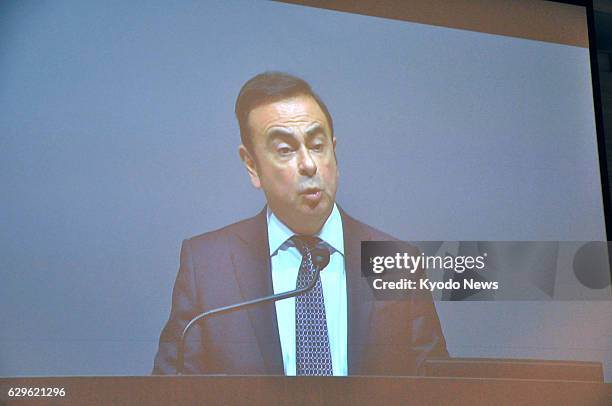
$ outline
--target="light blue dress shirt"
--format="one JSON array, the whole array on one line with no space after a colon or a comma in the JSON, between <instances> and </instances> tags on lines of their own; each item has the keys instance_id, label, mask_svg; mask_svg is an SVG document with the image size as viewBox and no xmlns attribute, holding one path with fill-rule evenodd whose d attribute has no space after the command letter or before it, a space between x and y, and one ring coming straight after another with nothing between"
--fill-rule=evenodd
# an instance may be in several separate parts
<instances>
[{"instance_id":1,"label":"light blue dress shirt","mask_svg":"<svg viewBox=\"0 0 612 406\"><path fill-rule=\"evenodd\" d=\"M344 255L344 244L342 222L338 209L335 204L332 212L320 231L316 236L323 240L331 252L329 264L320 273L324 298L333 372L333 376L347 376L348 372L347 351L347 294ZM275 294L296 289L296 281L302 258L301 254L291 241L286 241L295 234L267 208L267 224L271 261L273 288ZM296 376L295 303L294 297L275 302L285 376Z\"/></svg>"}]
</instances>

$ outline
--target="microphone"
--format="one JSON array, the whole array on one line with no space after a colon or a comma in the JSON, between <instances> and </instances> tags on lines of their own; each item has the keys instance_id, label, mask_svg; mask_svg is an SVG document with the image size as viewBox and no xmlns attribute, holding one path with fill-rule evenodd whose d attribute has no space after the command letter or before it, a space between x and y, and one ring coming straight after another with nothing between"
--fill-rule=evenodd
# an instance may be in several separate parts
<instances>
[{"instance_id":1,"label":"microphone","mask_svg":"<svg viewBox=\"0 0 612 406\"><path fill-rule=\"evenodd\" d=\"M311 252L311 257L315 270L315 272L312 279L306 287L282 293L267 296L232 305L222 307L204 312L191 319L184 329L181 336L177 350L177 365L176 370L179 375L184 375L184 350L185 340L190 329L199 322L205 319L222 314L230 313L239 310L270 302L272 302L302 295L314 288L319 277L320 272L329 264L330 258L330 252L321 241Z\"/></svg>"},{"instance_id":2,"label":"microphone","mask_svg":"<svg viewBox=\"0 0 612 406\"><path fill-rule=\"evenodd\" d=\"M311 252L311 257L313 264L315 268L319 273L329 264L330 260L330 253L328 249L322 244L324 243L319 243ZM315 279L316 283L316 277Z\"/></svg>"}]
</instances>

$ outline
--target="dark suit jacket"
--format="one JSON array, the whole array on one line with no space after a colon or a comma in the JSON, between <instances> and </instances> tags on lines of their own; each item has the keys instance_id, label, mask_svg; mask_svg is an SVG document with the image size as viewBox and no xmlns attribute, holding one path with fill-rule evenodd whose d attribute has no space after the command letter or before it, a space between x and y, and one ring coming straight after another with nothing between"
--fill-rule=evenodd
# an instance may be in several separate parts
<instances>
[{"instance_id":1,"label":"dark suit jacket","mask_svg":"<svg viewBox=\"0 0 612 406\"><path fill-rule=\"evenodd\" d=\"M385 234L353 219L341 210L344 234L348 305L348 375L417 375L425 357L447 357L446 345L430 294L410 294L403 300L393 301L375 300L367 280L361 276L360 241L384 241L393 239ZM184 240L181 252L180 267L174 288L170 317L161 334L158 351L154 364L153 374L176 374L177 343L183 329L190 319L203 311L273 294L267 233L266 213L265 209L256 216L215 231ZM185 372L201 374L260 374L283 375L284 371L275 307L273 303L208 319L190 330L185 348Z\"/></svg>"}]
</instances>

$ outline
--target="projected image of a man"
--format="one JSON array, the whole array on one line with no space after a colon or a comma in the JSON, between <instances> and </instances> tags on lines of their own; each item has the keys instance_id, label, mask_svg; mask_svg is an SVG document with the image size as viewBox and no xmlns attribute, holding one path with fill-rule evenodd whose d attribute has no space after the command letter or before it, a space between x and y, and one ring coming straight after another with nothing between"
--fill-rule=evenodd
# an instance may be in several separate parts
<instances>
[{"instance_id":1,"label":"projected image of a man","mask_svg":"<svg viewBox=\"0 0 612 406\"><path fill-rule=\"evenodd\" d=\"M252 185L264 192L267 204L258 215L220 229L187 239L182 244L180 266L174 289L170 317L162 332L153 372L159 374L174 374L177 370L177 346L183 329L192 318L205 311L269 295L290 291L303 286L313 268L311 253L314 247L323 247L331 255L314 288L306 294L218 317L194 327L185 343L185 372L201 374L369 375L412 375L420 373L425 358L448 356L440 324L430 295L410 296L399 302L377 303L366 279L361 276L361 241L390 241L392 237L350 217L336 202L339 173L336 155L336 139L331 115L326 105L305 80L281 72L266 72L249 79L240 90L235 107L242 142L238 151Z\"/></svg>"}]
</instances>

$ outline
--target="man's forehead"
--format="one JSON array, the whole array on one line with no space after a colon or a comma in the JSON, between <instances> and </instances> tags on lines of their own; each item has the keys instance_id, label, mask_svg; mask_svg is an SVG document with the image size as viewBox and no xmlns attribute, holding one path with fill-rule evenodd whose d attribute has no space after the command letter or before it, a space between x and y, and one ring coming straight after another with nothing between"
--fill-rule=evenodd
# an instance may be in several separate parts
<instances>
[{"instance_id":1,"label":"man's forehead","mask_svg":"<svg viewBox=\"0 0 612 406\"><path fill-rule=\"evenodd\" d=\"M310 127L319 123L329 131L329 124L324 113L315 99L308 95L299 95L292 97L283 99L263 104L253 109L250 113L248 118L248 122L251 129L260 132L265 132L267 129L275 127Z\"/></svg>"}]
</instances>

